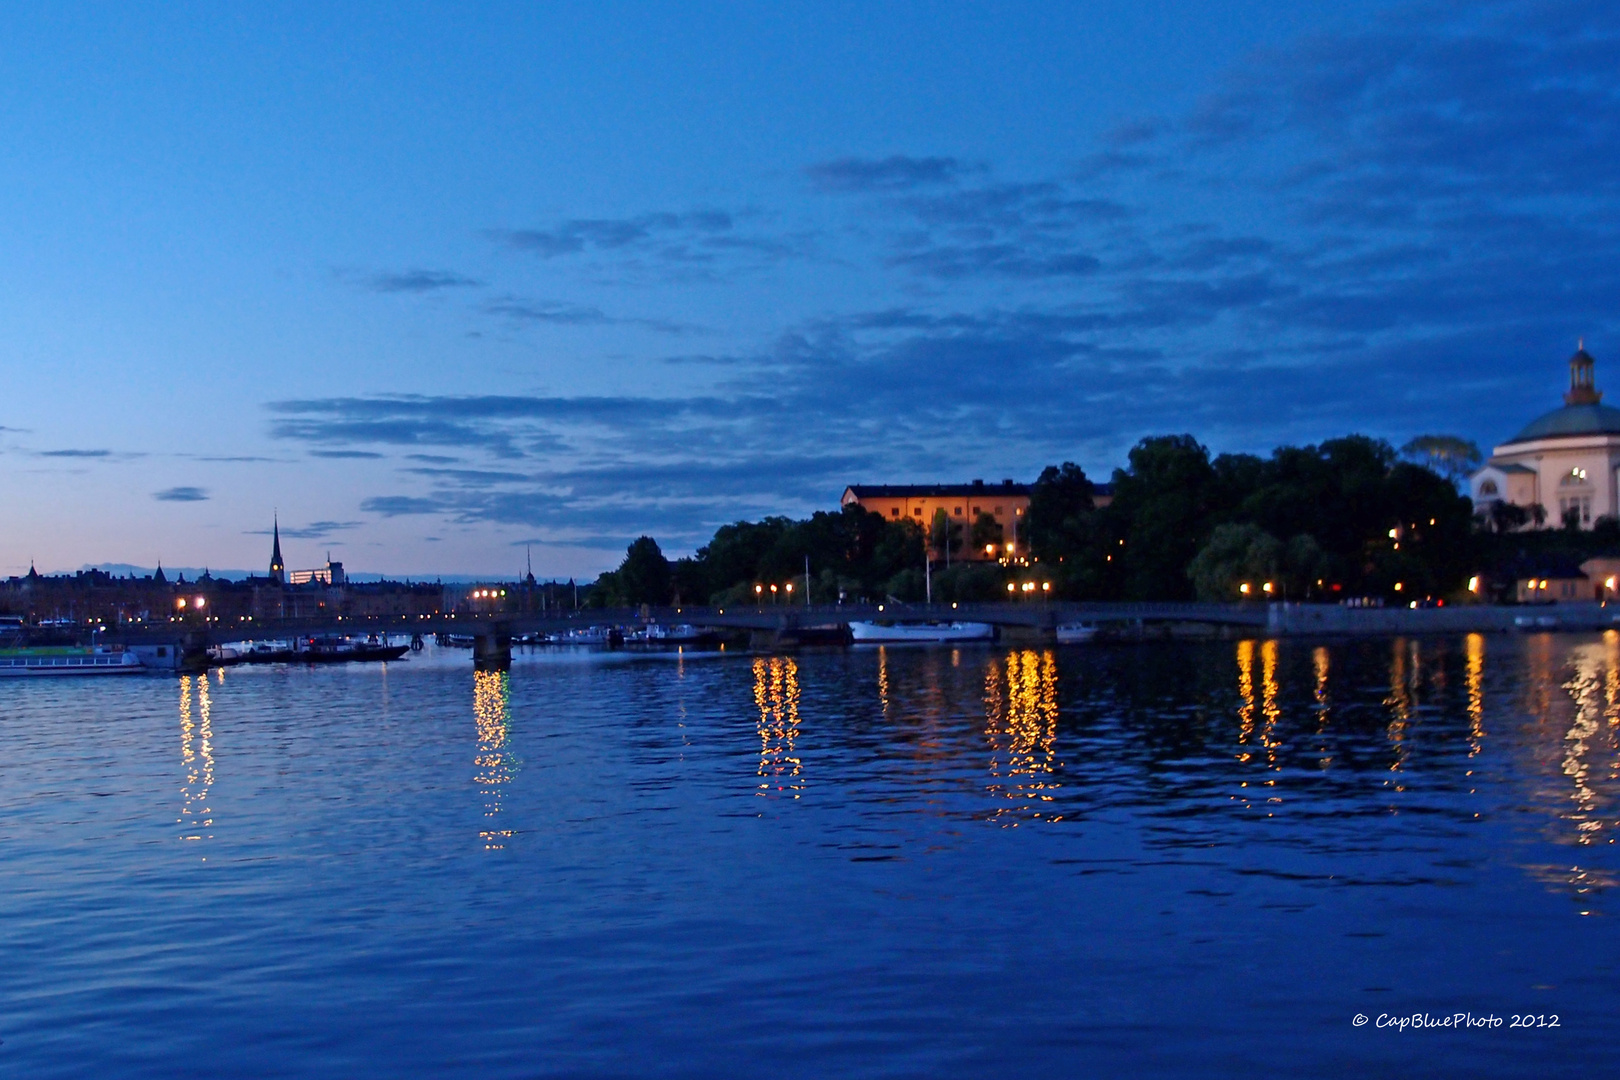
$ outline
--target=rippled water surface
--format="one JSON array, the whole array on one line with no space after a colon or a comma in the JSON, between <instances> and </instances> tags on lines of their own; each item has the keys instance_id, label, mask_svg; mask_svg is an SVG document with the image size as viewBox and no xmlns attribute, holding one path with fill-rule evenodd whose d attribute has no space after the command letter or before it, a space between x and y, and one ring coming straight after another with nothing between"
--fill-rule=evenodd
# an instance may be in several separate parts
<instances>
[{"instance_id":1,"label":"rippled water surface","mask_svg":"<svg viewBox=\"0 0 1620 1080\"><path fill-rule=\"evenodd\" d=\"M780 656L551 653L520 656L509 674L474 674L466 652L434 651L385 667L236 669L204 677L0 682L0 1072L17 1076L547 1076L1430 1075L1609 1075L1620 1031L1616 875L1620 634L1333 642L1263 641L1033 649L884 649ZM1558 1028L1403 1031L1377 1027L1381 1015L1557 1015Z\"/></svg>"}]
</instances>

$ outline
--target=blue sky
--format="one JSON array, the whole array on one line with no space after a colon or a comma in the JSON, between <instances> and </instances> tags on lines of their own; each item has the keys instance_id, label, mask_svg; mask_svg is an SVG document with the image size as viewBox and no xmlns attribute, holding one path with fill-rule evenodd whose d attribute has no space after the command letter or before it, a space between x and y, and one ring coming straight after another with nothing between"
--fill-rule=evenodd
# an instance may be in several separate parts
<instances>
[{"instance_id":1,"label":"blue sky","mask_svg":"<svg viewBox=\"0 0 1620 1080\"><path fill-rule=\"evenodd\" d=\"M593 575L643 531L682 553L730 519L831 507L847 482L1031 478L1043 464L1073 459L1103 478L1141 436L1190 430L1216 450L1255 450L1360 431L1393 438L1452 431L1490 445L1557 401L1577 337L1618 373L1615 161L1620 159L1620 14L1603 4L1109 3L1063 5L632 5L284 6L270 12L11 4L0 17L0 574L108 561L258 567L273 510L296 566L333 554L357 570L405 574L515 572L532 543L537 574Z\"/></svg>"}]
</instances>

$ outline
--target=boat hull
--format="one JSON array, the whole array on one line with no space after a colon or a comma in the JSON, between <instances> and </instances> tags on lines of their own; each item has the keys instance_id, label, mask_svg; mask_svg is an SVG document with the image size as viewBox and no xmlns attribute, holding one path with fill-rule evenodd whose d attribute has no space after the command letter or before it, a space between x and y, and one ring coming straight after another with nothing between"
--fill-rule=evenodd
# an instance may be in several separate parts
<instances>
[{"instance_id":1,"label":"boat hull","mask_svg":"<svg viewBox=\"0 0 1620 1080\"><path fill-rule=\"evenodd\" d=\"M887 625L874 622L851 622L848 627L854 644L868 644L989 641L994 639L995 631L993 624L970 622L954 622L946 624L907 624L899 623Z\"/></svg>"}]
</instances>

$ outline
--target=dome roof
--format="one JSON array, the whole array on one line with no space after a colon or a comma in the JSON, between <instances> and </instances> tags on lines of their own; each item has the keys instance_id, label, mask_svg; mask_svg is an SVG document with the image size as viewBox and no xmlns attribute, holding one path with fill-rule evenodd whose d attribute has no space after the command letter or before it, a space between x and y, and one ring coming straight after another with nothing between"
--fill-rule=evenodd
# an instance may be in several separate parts
<instances>
[{"instance_id":1,"label":"dome roof","mask_svg":"<svg viewBox=\"0 0 1620 1080\"><path fill-rule=\"evenodd\" d=\"M1600 434L1620 434L1620 409L1595 403L1567 405L1543 415L1530 423L1504 445L1550 438L1586 436Z\"/></svg>"}]
</instances>

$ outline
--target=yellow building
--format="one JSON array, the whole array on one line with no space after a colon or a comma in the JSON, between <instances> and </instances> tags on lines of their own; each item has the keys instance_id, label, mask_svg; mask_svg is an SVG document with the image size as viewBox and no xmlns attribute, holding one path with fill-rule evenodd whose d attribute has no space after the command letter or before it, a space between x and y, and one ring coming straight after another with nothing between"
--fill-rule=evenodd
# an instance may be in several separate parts
<instances>
[{"instance_id":1,"label":"yellow building","mask_svg":"<svg viewBox=\"0 0 1620 1080\"><path fill-rule=\"evenodd\" d=\"M1569 516L1587 529L1601 516L1620 516L1620 409L1604 406L1594 382L1592 357L1581 347L1570 361L1570 389L1564 396L1565 405L1534 420L1511 439L1495 448L1488 462L1470 477L1470 492L1477 512L1489 512L1494 504L1504 503L1525 509L1531 516L1530 527L1537 527L1536 508L1542 509L1540 527L1560 527Z\"/></svg>"},{"instance_id":2,"label":"yellow building","mask_svg":"<svg viewBox=\"0 0 1620 1080\"><path fill-rule=\"evenodd\" d=\"M1028 509L1031 486L1006 480L999 484L987 484L981 479L968 484L902 485L853 485L846 488L841 500L841 506L858 505L891 521L910 520L926 530L941 510L954 525L961 525L961 533L952 549L952 558L987 560L1000 559L1020 553L1022 520ZM971 532L980 515L989 515L1001 528L1001 539L988 550L970 544Z\"/></svg>"}]
</instances>

